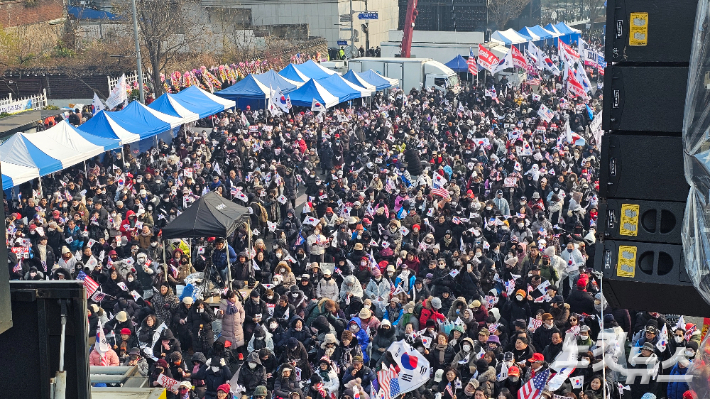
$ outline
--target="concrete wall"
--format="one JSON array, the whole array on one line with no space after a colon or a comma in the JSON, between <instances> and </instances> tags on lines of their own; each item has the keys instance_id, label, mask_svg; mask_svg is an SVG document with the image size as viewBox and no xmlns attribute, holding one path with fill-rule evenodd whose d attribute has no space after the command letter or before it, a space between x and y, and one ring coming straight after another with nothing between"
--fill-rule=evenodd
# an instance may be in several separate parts
<instances>
[{"instance_id":1,"label":"concrete wall","mask_svg":"<svg viewBox=\"0 0 710 399\"><path fill-rule=\"evenodd\" d=\"M469 49L473 49L474 54L477 54L478 45L483 43L483 32L457 32L435 31L414 31L411 51L412 57L427 57L443 63L448 62L458 55L467 56L469 53ZM393 57L401 52L400 47L403 32L396 30L390 30L388 36L389 41L381 42L382 57Z\"/></svg>"}]
</instances>

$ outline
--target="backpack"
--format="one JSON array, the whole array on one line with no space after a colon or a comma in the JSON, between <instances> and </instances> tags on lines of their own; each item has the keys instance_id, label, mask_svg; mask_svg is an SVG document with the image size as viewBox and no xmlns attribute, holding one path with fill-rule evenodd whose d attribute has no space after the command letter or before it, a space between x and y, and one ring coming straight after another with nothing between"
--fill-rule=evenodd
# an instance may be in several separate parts
<instances>
[{"instance_id":1,"label":"backpack","mask_svg":"<svg viewBox=\"0 0 710 399\"><path fill-rule=\"evenodd\" d=\"M259 209L260 214L258 215L258 219L261 224L266 224L268 220L267 212L265 208L258 202L254 201L253 204L257 205Z\"/></svg>"}]
</instances>

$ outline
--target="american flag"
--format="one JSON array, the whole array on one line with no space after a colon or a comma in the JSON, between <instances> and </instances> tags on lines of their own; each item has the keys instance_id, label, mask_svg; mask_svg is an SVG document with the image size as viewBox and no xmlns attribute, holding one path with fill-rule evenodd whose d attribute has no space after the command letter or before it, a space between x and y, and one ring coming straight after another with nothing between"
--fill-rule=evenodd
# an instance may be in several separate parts
<instances>
[{"instance_id":1,"label":"american flag","mask_svg":"<svg viewBox=\"0 0 710 399\"><path fill-rule=\"evenodd\" d=\"M91 297L94 293L99 287L99 284L90 277L86 275L83 271L80 271L77 276L77 280L79 280L83 281L87 294L87 298Z\"/></svg>"},{"instance_id":2,"label":"american flag","mask_svg":"<svg viewBox=\"0 0 710 399\"><path fill-rule=\"evenodd\" d=\"M470 48L468 60L467 59L468 72L472 74L477 74L478 70L476 59L476 58L473 53L472 48Z\"/></svg>"},{"instance_id":3,"label":"american flag","mask_svg":"<svg viewBox=\"0 0 710 399\"><path fill-rule=\"evenodd\" d=\"M378 372L378 383L380 388L377 399L391 399L395 397L400 394L400 389L399 385L396 371L393 365L390 365L389 369L383 369Z\"/></svg>"},{"instance_id":4,"label":"american flag","mask_svg":"<svg viewBox=\"0 0 710 399\"><path fill-rule=\"evenodd\" d=\"M543 390L548 381L550 374L550 369L545 369L545 370L537 374L534 378L530 379L527 383L522 386L518 392L518 399L536 399L540 397Z\"/></svg>"},{"instance_id":5,"label":"american flag","mask_svg":"<svg viewBox=\"0 0 710 399\"><path fill-rule=\"evenodd\" d=\"M431 190L431 194L433 195L437 195L445 199L449 199L450 197L449 191L441 188L436 188Z\"/></svg>"},{"instance_id":6,"label":"american flag","mask_svg":"<svg viewBox=\"0 0 710 399\"><path fill-rule=\"evenodd\" d=\"M445 389L453 399L454 395L452 387L451 382L449 382L446 387Z\"/></svg>"}]
</instances>

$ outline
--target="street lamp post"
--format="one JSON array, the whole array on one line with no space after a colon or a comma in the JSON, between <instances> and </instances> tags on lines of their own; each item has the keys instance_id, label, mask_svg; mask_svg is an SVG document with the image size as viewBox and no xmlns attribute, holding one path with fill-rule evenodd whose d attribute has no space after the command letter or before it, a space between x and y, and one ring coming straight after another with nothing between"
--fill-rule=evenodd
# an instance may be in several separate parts
<instances>
[{"instance_id":1,"label":"street lamp post","mask_svg":"<svg viewBox=\"0 0 710 399\"><path fill-rule=\"evenodd\" d=\"M134 38L136 50L136 55L137 69L139 89L139 99L141 103L145 103L144 87L142 69L142 65L138 32L137 12L136 7L136 0L132 0L133 27L134 33Z\"/></svg>"}]
</instances>

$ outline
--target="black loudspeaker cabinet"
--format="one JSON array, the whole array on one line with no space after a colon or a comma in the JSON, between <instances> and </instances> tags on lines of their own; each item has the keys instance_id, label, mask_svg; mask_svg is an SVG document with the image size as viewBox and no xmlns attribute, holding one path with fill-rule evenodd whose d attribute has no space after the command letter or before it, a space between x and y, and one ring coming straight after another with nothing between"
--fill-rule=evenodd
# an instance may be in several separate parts
<instances>
[{"instance_id":1,"label":"black loudspeaker cabinet","mask_svg":"<svg viewBox=\"0 0 710 399\"><path fill-rule=\"evenodd\" d=\"M608 199L604 202L599 204L598 232L606 239L619 240L627 240L676 244L682 244L681 235L685 206L684 202Z\"/></svg>"},{"instance_id":2,"label":"black loudspeaker cabinet","mask_svg":"<svg viewBox=\"0 0 710 399\"><path fill-rule=\"evenodd\" d=\"M606 298L613 307L697 316L705 316L710 313L710 307L695 289L686 272L682 252L682 245L663 244L626 241L605 240L596 244L595 269L603 273L603 290Z\"/></svg>"},{"instance_id":3,"label":"black loudspeaker cabinet","mask_svg":"<svg viewBox=\"0 0 710 399\"><path fill-rule=\"evenodd\" d=\"M605 61L610 62L649 63L689 63L698 0L608 0L607 7Z\"/></svg>"},{"instance_id":4,"label":"black loudspeaker cabinet","mask_svg":"<svg viewBox=\"0 0 710 399\"><path fill-rule=\"evenodd\" d=\"M611 198L686 202L689 188L684 175L683 152L682 138L671 136L658 136L638 134L613 134L604 134L602 140L599 191L600 198Z\"/></svg>"},{"instance_id":5,"label":"black loudspeaker cabinet","mask_svg":"<svg viewBox=\"0 0 710 399\"><path fill-rule=\"evenodd\" d=\"M688 66L677 67L669 66L637 66L615 65L609 64L605 70L603 95L604 93L602 129L607 130L662 132L668 132L680 136L682 131L685 99L688 74Z\"/></svg>"},{"instance_id":6,"label":"black loudspeaker cabinet","mask_svg":"<svg viewBox=\"0 0 710 399\"><path fill-rule=\"evenodd\" d=\"M0 398L22 398L51 399L51 389L50 381L59 369L62 303L65 305L67 317L64 361L66 376L66 398L90 399L89 354L87 347L87 317L85 291L81 281L12 281L10 285L11 298L14 326L0 336L1 357L11 366L5 367L0 383Z\"/></svg>"}]
</instances>

